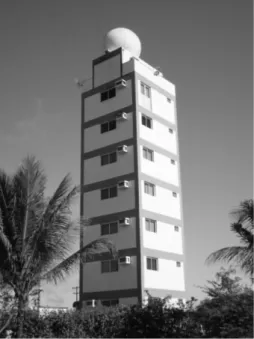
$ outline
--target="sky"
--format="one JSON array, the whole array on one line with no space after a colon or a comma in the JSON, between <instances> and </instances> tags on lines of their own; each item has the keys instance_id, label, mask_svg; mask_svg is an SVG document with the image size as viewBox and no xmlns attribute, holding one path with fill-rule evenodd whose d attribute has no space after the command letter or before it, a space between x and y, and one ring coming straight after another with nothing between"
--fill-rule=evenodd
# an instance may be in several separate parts
<instances>
[{"instance_id":1,"label":"sky","mask_svg":"<svg viewBox=\"0 0 254 339\"><path fill-rule=\"evenodd\" d=\"M205 266L205 259L212 251L238 243L238 239L231 233L229 212L243 200L253 197L253 147L252 130L253 126L252 47L253 41L252 30L252 1L248 0L106 0L1 0L0 5L0 66L0 167L11 174L27 154L34 154L43 164L48 176L47 194L51 194L66 174L71 173L74 185L80 182L80 92L73 83L76 76L81 79L91 77L92 60L103 54L103 37L111 28L124 27L131 29L139 36L142 46L141 58L153 66L159 66L167 79L176 85L177 91L178 122L183 202L186 261L185 266L187 296L204 297L197 285L205 285L207 279L211 279L221 265ZM57 286L45 286L42 298L42 305L70 307L75 299L71 288L78 285L78 273L74 273L69 279ZM79 214L78 202L73 208L74 217Z\"/></svg>"}]
</instances>

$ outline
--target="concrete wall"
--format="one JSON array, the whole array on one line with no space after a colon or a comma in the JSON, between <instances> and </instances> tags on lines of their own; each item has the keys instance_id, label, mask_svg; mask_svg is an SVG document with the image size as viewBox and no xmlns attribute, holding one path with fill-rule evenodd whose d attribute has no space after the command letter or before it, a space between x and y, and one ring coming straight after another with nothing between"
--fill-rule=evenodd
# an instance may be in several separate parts
<instances>
[{"instance_id":1,"label":"concrete wall","mask_svg":"<svg viewBox=\"0 0 254 339\"><path fill-rule=\"evenodd\" d=\"M117 120L116 129L101 134L101 124L97 124L85 129L84 138L84 151L87 152L103 147L107 146L125 139L133 138L133 113L127 113L128 119L126 120Z\"/></svg>"},{"instance_id":2,"label":"concrete wall","mask_svg":"<svg viewBox=\"0 0 254 339\"><path fill-rule=\"evenodd\" d=\"M126 107L132 104L132 94L131 83L130 79L127 83L127 87L118 89L116 91L116 96L110 99L101 102L101 98L100 93L95 94L84 99L85 115L85 122L102 116L108 113L110 113L122 108Z\"/></svg>"},{"instance_id":3,"label":"concrete wall","mask_svg":"<svg viewBox=\"0 0 254 339\"><path fill-rule=\"evenodd\" d=\"M139 111L139 119L140 123L139 126L139 130L140 138L141 138L155 144L156 145L174 154L177 154L177 139L175 130L172 135L169 131L169 127L159 122L154 119L152 121L152 129L148 128L141 123L142 115L141 111L140 113Z\"/></svg>"},{"instance_id":4,"label":"concrete wall","mask_svg":"<svg viewBox=\"0 0 254 339\"><path fill-rule=\"evenodd\" d=\"M120 54L117 55L98 64L94 66L94 86L96 87L103 84L115 79L119 78L121 74L120 72L121 68L121 63Z\"/></svg>"},{"instance_id":5,"label":"concrete wall","mask_svg":"<svg viewBox=\"0 0 254 339\"><path fill-rule=\"evenodd\" d=\"M177 197L173 197L172 192L174 192L169 189L164 188L158 185L156 185L156 195L154 196L149 195L144 193L144 182L145 181L141 180L142 187L141 194L141 208L155 213L162 214L166 216L178 219L181 219L180 202L180 197L178 192Z\"/></svg>"},{"instance_id":6,"label":"concrete wall","mask_svg":"<svg viewBox=\"0 0 254 339\"><path fill-rule=\"evenodd\" d=\"M104 238L106 237L113 241L118 251L119 250L128 248L132 248L136 247L136 218L132 217L131 219L130 217L130 225L120 226L118 224L118 233L107 235L101 236L101 225L99 224L89 226L85 227L84 232L84 244L87 244L94 240L102 237ZM111 222L117 221L119 220L111 220Z\"/></svg>"},{"instance_id":7,"label":"concrete wall","mask_svg":"<svg viewBox=\"0 0 254 339\"><path fill-rule=\"evenodd\" d=\"M101 262L98 261L85 264L83 267L83 273L84 277L83 282L83 292L91 292L106 291L117 290L130 289L137 288L137 280L136 257L132 256L130 265L119 265L119 272L101 273Z\"/></svg>"},{"instance_id":8,"label":"concrete wall","mask_svg":"<svg viewBox=\"0 0 254 339\"><path fill-rule=\"evenodd\" d=\"M85 164L84 183L85 185L104 180L122 175L127 174L134 172L134 163L133 146L129 145L127 153L117 153L117 162L101 166L101 156L98 156L84 160ZM105 154L109 153L107 150ZM113 152L113 150L109 152ZM105 153L101 154L102 155Z\"/></svg>"},{"instance_id":9,"label":"concrete wall","mask_svg":"<svg viewBox=\"0 0 254 339\"><path fill-rule=\"evenodd\" d=\"M183 254L182 231L182 227L179 227L179 231L175 231L174 226L176 225L168 224L157 220L157 233L151 232L146 230L145 222L145 218L142 218L143 236L143 244L145 248L148 248L161 251L175 253L179 254Z\"/></svg>"},{"instance_id":10,"label":"concrete wall","mask_svg":"<svg viewBox=\"0 0 254 339\"><path fill-rule=\"evenodd\" d=\"M87 192L84 193L84 215L87 217L92 217L109 214L129 210L135 208L135 181L130 181L131 188L123 189L118 189L118 195L117 197L104 200L101 200L101 193L99 189Z\"/></svg>"},{"instance_id":11,"label":"concrete wall","mask_svg":"<svg viewBox=\"0 0 254 339\"><path fill-rule=\"evenodd\" d=\"M174 185L177 186L179 185L178 166L178 161L175 160L175 164L171 164L171 158L155 151L154 152L154 161L150 161L144 158L143 155L143 145L141 145L140 148L140 153L141 157L140 162L141 169L140 167L141 172L148 175L166 182ZM149 148L151 149L150 145Z\"/></svg>"},{"instance_id":12,"label":"concrete wall","mask_svg":"<svg viewBox=\"0 0 254 339\"><path fill-rule=\"evenodd\" d=\"M145 266L144 275L144 288L167 289L169 290L184 291L185 288L184 283L184 279L183 262L181 267L176 267L176 261L159 258L158 263L159 271L146 270L146 257L144 257L144 268Z\"/></svg>"}]
</instances>

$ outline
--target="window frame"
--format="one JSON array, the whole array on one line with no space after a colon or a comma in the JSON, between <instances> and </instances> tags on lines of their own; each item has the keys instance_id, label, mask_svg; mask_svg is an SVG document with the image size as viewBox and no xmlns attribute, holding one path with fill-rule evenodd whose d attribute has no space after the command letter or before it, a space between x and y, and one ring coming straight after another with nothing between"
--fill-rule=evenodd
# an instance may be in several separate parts
<instances>
[{"instance_id":1,"label":"window frame","mask_svg":"<svg viewBox=\"0 0 254 339\"><path fill-rule=\"evenodd\" d=\"M151 195L152 196L156 196L156 190L155 186L156 188L155 184L153 184L149 182L145 181L144 184L144 190L145 194ZM149 193L149 189L151 189L152 190L152 194ZM148 190L146 189L147 187L148 189Z\"/></svg>"},{"instance_id":2,"label":"window frame","mask_svg":"<svg viewBox=\"0 0 254 339\"><path fill-rule=\"evenodd\" d=\"M118 222L116 221L112 221L114 222L104 223L100 225L101 227L101 236L114 234L118 233ZM108 230L106 232L102 230L104 229L102 228L105 228L108 227ZM115 225L116 229L114 231L113 228Z\"/></svg>"},{"instance_id":3,"label":"window frame","mask_svg":"<svg viewBox=\"0 0 254 339\"><path fill-rule=\"evenodd\" d=\"M118 260L116 259L112 259L114 260L105 260L101 261L101 274L107 273L118 272L119 270ZM108 265L108 270L103 270L103 265ZM117 269L112 269L112 265L114 264L116 265L115 268Z\"/></svg>"},{"instance_id":4,"label":"window frame","mask_svg":"<svg viewBox=\"0 0 254 339\"><path fill-rule=\"evenodd\" d=\"M151 97L151 87L147 85L143 82L142 81L140 82L141 88L141 94L145 96L150 99Z\"/></svg>"},{"instance_id":5,"label":"window frame","mask_svg":"<svg viewBox=\"0 0 254 339\"><path fill-rule=\"evenodd\" d=\"M152 257L146 257L146 269L148 270L155 271L159 271L159 265L158 258ZM150 261L150 266L149 264Z\"/></svg>"},{"instance_id":6,"label":"window frame","mask_svg":"<svg viewBox=\"0 0 254 339\"><path fill-rule=\"evenodd\" d=\"M153 121L153 119L144 114L142 114L142 118L141 121L142 125L150 129L153 129L152 119ZM149 125L151 126L148 126Z\"/></svg>"},{"instance_id":7,"label":"window frame","mask_svg":"<svg viewBox=\"0 0 254 339\"><path fill-rule=\"evenodd\" d=\"M101 155L101 166L103 166L117 162L117 152L115 151L113 152ZM112 155L114 155L113 162L112 159ZM105 159L105 163L103 163L103 159Z\"/></svg>"},{"instance_id":8,"label":"window frame","mask_svg":"<svg viewBox=\"0 0 254 339\"><path fill-rule=\"evenodd\" d=\"M154 162L154 151L150 149L147 147L143 146L143 158L148 160L152 162Z\"/></svg>"},{"instance_id":9,"label":"window frame","mask_svg":"<svg viewBox=\"0 0 254 339\"><path fill-rule=\"evenodd\" d=\"M153 233L157 233L157 221L153 219L147 218L145 218L145 227L146 231Z\"/></svg>"},{"instance_id":10,"label":"window frame","mask_svg":"<svg viewBox=\"0 0 254 339\"><path fill-rule=\"evenodd\" d=\"M114 98L116 95L116 88L114 87L111 88L106 90L107 91L100 92L100 101L103 102L110 99Z\"/></svg>"},{"instance_id":11,"label":"window frame","mask_svg":"<svg viewBox=\"0 0 254 339\"><path fill-rule=\"evenodd\" d=\"M103 134L110 131L115 130L117 126L116 121L116 119L112 119L112 120L107 121L101 124L100 133Z\"/></svg>"},{"instance_id":12,"label":"window frame","mask_svg":"<svg viewBox=\"0 0 254 339\"><path fill-rule=\"evenodd\" d=\"M101 200L106 200L112 198L117 197L118 189L117 191L117 186L115 186L117 185L101 189L101 196ZM103 192L107 192L107 197L102 197L103 196Z\"/></svg>"}]
</instances>

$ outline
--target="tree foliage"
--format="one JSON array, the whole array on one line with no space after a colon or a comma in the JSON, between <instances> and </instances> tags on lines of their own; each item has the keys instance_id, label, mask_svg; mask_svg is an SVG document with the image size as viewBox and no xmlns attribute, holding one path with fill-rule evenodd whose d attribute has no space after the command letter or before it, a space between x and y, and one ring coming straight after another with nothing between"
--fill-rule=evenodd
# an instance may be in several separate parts
<instances>
[{"instance_id":1,"label":"tree foliage","mask_svg":"<svg viewBox=\"0 0 254 339\"><path fill-rule=\"evenodd\" d=\"M253 275L253 239L254 235L253 233L254 229L253 212L253 199L249 199L241 202L239 207L231 212L232 217L234 218L234 222L230 226L231 230L240 240L241 246L236 246L226 247L216 251L209 255L206 261L208 264L213 263L220 261L230 263L234 263L240 267L242 271L251 277L252 279Z\"/></svg>"},{"instance_id":2,"label":"tree foliage","mask_svg":"<svg viewBox=\"0 0 254 339\"><path fill-rule=\"evenodd\" d=\"M80 260L84 263L96 253L108 251L114 256L114 245L107 239L100 239L92 242L73 254L72 249L74 243L78 241L80 227L88 226L89 222L85 219L73 221L71 217L71 206L79 192L79 186L71 187L71 180L69 175L65 176L50 199L45 197L45 193L47 178L41 164L33 157L26 157L13 175L7 175L4 171L0 171L0 274L2 284L13 289L15 298L17 302L18 314L17 319L19 323L18 337L22 336L24 317L24 311L27 307L29 294L38 287L40 282L44 280L48 282L57 282L64 279L66 275L70 274L74 268L79 266Z\"/></svg>"}]
</instances>

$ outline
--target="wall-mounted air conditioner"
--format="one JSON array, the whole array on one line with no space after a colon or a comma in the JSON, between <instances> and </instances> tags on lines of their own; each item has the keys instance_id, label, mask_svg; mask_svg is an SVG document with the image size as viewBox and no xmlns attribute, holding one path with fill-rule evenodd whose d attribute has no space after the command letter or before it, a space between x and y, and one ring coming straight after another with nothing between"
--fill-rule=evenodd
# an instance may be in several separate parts
<instances>
[{"instance_id":1,"label":"wall-mounted air conditioner","mask_svg":"<svg viewBox=\"0 0 254 339\"><path fill-rule=\"evenodd\" d=\"M118 222L119 226L125 226L130 225L130 218L122 218L124 219L120 219Z\"/></svg>"},{"instance_id":2,"label":"wall-mounted air conditioner","mask_svg":"<svg viewBox=\"0 0 254 339\"><path fill-rule=\"evenodd\" d=\"M129 188L129 181L124 180L124 181L119 182L118 184L118 188L121 188L119 189L124 188Z\"/></svg>"},{"instance_id":3,"label":"wall-mounted air conditioner","mask_svg":"<svg viewBox=\"0 0 254 339\"><path fill-rule=\"evenodd\" d=\"M128 256L124 256L126 257L120 257L119 259L119 263L122 264L130 264L131 262L131 258Z\"/></svg>"},{"instance_id":4,"label":"wall-mounted air conditioner","mask_svg":"<svg viewBox=\"0 0 254 339\"><path fill-rule=\"evenodd\" d=\"M117 152L122 153L127 153L128 151L128 146L126 145L122 145L117 147Z\"/></svg>"},{"instance_id":5,"label":"wall-mounted air conditioner","mask_svg":"<svg viewBox=\"0 0 254 339\"><path fill-rule=\"evenodd\" d=\"M121 79L115 82L115 87L119 89L122 88L126 87L127 85L126 81L123 79Z\"/></svg>"},{"instance_id":6,"label":"wall-mounted air conditioner","mask_svg":"<svg viewBox=\"0 0 254 339\"><path fill-rule=\"evenodd\" d=\"M116 116L116 119L119 120L127 120L128 117L127 114L128 113L122 112L120 114L119 112Z\"/></svg>"}]
</instances>

